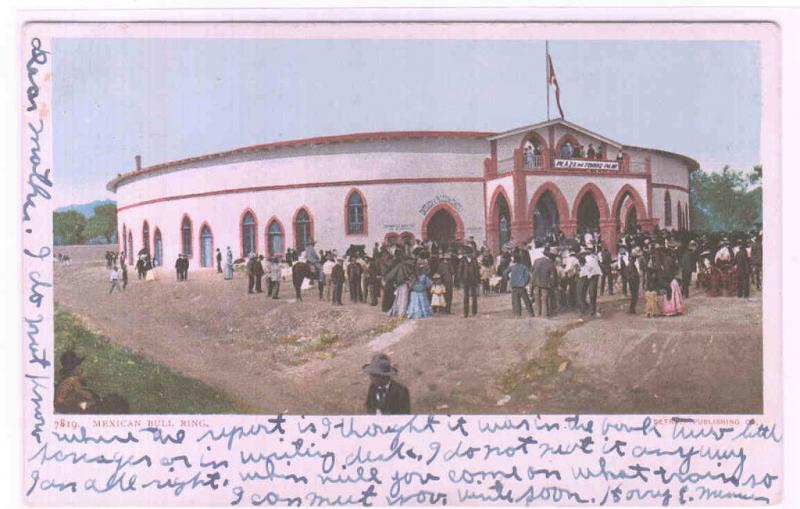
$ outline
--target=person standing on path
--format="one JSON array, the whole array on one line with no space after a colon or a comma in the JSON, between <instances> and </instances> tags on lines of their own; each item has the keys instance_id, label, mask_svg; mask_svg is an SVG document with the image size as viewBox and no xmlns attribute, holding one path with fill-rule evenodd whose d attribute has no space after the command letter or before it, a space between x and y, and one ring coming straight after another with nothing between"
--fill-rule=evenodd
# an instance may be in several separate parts
<instances>
[{"instance_id":1,"label":"person standing on path","mask_svg":"<svg viewBox=\"0 0 800 509\"><path fill-rule=\"evenodd\" d=\"M282 278L282 268L279 260L277 256L274 256L269 263L269 268L268 295L277 300L279 295L280 285Z\"/></svg>"},{"instance_id":2,"label":"person standing on path","mask_svg":"<svg viewBox=\"0 0 800 509\"><path fill-rule=\"evenodd\" d=\"M230 247L227 247L226 253L226 257L224 273L224 280L233 280L233 256Z\"/></svg>"},{"instance_id":3,"label":"person standing on path","mask_svg":"<svg viewBox=\"0 0 800 509\"><path fill-rule=\"evenodd\" d=\"M216 251L216 255L217 271L218 273L222 273L222 254L219 248L217 248Z\"/></svg>"},{"instance_id":4,"label":"person standing on path","mask_svg":"<svg viewBox=\"0 0 800 509\"><path fill-rule=\"evenodd\" d=\"M536 259L533 265L532 276L532 285L536 291L536 295L535 299L539 317L550 317L554 311L551 307L551 300L550 295L556 279L556 268L550 256L547 252L546 255Z\"/></svg>"},{"instance_id":5,"label":"person standing on path","mask_svg":"<svg viewBox=\"0 0 800 509\"><path fill-rule=\"evenodd\" d=\"M340 256L331 270L330 280L330 284L333 288L332 295L332 305L342 305L342 299L343 287L345 279L345 273L343 264L344 260Z\"/></svg>"},{"instance_id":6,"label":"person standing on path","mask_svg":"<svg viewBox=\"0 0 800 509\"><path fill-rule=\"evenodd\" d=\"M124 263L121 266L121 274L122 288L123 292L126 288L128 283L128 276L127 269Z\"/></svg>"},{"instance_id":7,"label":"person standing on path","mask_svg":"<svg viewBox=\"0 0 800 509\"><path fill-rule=\"evenodd\" d=\"M742 298L750 298L750 274L751 270L750 263L746 247L746 243L742 242L741 246L734 257L734 262L737 280L737 297Z\"/></svg>"},{"instance_id":8,"label":"person standing on path","mask_svg":"<svg viewBox=\"0 0 800 509\"><path fill-rule=\"evenodd\" d=\"M182 278L182 266L183 268L182 260L182 256L183 255L179 254L174 266L176 271L176 280L181 282Z\"/></svg>"},{"instance_id":9,"label":"person standing on path","mask_svg":"<svg viewBox=\"0 0 800 509\"><path fill-rule=\"evenodd\" d=\"M470 310L470 300L471 302L471 314L476 317L478 310L478 288L480 284L480 270L472 249L467 249L464 257L459 264L458 273L460 282L463 288L464 304L464 317L468 318Z\"/></svg>"},{"instance_id":10,"label":"person standing on path","mask_svg":"<svg viewBox=\"0 0 800 509\"><path fill-rule=\"evenodd\" d=\"M113 266L110 272L110 280L111 286L109 292L109 294L113 293L114 289L121 291L121 288L119 284L119 275L116 266Z\"/></svg>"},{"instance_id":11,"label":"person standing on path","mask_svg":"<svg viewBox=\"0 0 800 509\"><path fill-rule=\"evenodd\" d=\"M503 277L507 279L511 286L512 310L515 317L521 317L521 301L524 301L527 312L530 317L534 316L532 304L527 289L531 274L527 266L522 263L519 255L514 255L511 265L507 267L503 273Z\"/></svg>"},{"instance_id":12,"label":"person standing on path","mask_svg":"<svg viewBox=\"0 0 800 509\"><path fill-rule=\"evenodd\" d=\"M636 314L636 306L638 302L640 283L639 264L638 260L642 250L636 246L632 251L626 266L627 278L627 285L630 292L630 303L628 311L629 314Z\"/></svg>"}]
</instances>

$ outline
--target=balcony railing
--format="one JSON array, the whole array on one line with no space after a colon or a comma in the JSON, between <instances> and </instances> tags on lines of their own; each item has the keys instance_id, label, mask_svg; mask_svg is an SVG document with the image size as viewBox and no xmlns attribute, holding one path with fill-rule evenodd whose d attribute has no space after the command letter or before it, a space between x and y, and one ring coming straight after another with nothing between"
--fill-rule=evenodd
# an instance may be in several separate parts
<instances>
[{"instance_id":1,"label":"balcony railing","mask_svg":"<svg viewBox=\"0 0 800 509\"><path fill-rule=\"evenodd\" d=\"M523 165L524 169L542 169L544 166L544 157L540 155L528 155L523 157Z\"/></svg>"}]
</instances>

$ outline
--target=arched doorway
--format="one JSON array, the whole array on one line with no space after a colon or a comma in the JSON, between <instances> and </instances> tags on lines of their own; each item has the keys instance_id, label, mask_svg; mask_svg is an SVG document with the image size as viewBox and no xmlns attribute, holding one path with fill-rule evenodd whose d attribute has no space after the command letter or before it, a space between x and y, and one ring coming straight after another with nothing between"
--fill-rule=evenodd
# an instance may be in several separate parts
<instances>
[{"instance_id":1,"label":"arched doorway","mask_svg":"<svg viewBox=\"0 0 800 509\"><path fill-rule=\"evenodd\" d=\"M427 239L432 240L440 244L453 242L456 238L457 224L455 219L451 213L445 209L440 209L432 215L428 222L426 231Z\"/></svg>"},{"instance_id":2,"label":"arched doorway","mask_svg":"<svg viewBox=\"0 0 800 509\"><path fill-rule=\"evenodd\" d=\"M593 193L587 191L582 198L578 206L576 217L577 221L577 230L579 234L590 232L599 232L600 228L600 212Z\"/></svg>"},{"instance_id":3,"label":"arched doorway","mask_svg":"<svg viewBox=\"0 0 800 509\"><path fill-rule=\"evenodd\" d=\"M133 265L134 255L133 251L134 251L132 231L128 230L128 248L130 250L126 253L128 258L128 265Z\"/></svg>"},{"instance_id":4,"label":"arched doorway","mask_svg":"<svg viewBox=\"0 0 800 509\"><path fill-rule=\"evenodd\" d=\"M143 225L142 234L142 242L143 248L148 254L150 253L149 230L149 225L147 221L144 221Z\"/></svg>"},{"instance_id":5,"label":"arched doorway","mask_svg":"<svg viewBox=\"0 0 800 509\"><path fill-rule=\"evenodd\" d=\"M154 262L156 266L163 266L163 247L161 234L160 229L156 228L154 234Z\"/></svg>"},{"instance_id":6,"label":"arched doorway","mask_svg":"<svg viewBox=\"0 0 800 509\"><path fill-rule=\"evenodd\" d=\"M511 241L511 214L509 205L504 191L496 192L496 196L491 211L491 220L498 233L498 248L502 249L502 247Z\"/></svg>"},{"instance_id":7,"label":"arched doorway","mask_svg":"<svg viewBox=\"0 0 800 509\"><path fill-rule=\"evenodd\" d=\"M556 232L558 228L560 219L557 205L554 197L551 191L547 190L538 198L533 211L534 237L537 240L543 240L549 235Z\"/></svg>"},{"instance_id":8,"label":"arched doorway","mask_svg":"<svg viewBox=\"0 0 800 509\"><path fill-rule=\"evenodd\" d=\"M616 233L629 234L634 233L638 228L639 224L647 218L645 206L636 190L627 184L620 189L615 198L612 207L612 217L614 221Z\"/></svg>"},{"instance_id":9,"label":"arched doorway","mask_svg":"<svg viewBox=\"0 0 800 509\"><path fill-rule=\"evenodd\" d=\"M213 267L214 263L213 258L213 236L209 226L207 224L203 224L200 233L200 259L202 267Z\"/></svg>"}]
</instances>

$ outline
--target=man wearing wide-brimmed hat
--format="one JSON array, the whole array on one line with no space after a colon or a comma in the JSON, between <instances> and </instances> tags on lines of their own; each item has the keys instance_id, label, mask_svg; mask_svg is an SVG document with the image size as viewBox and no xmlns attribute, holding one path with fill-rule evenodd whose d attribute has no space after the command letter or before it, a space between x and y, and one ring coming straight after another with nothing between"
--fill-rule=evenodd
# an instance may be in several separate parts
<instances>
[{"instance_id":1,"label":"man wearing wide-brimmed hat","mask_svg":"<svg viewBox=\"0 0 800 509\"><path fill-rule=\"evenodd\" d=\"M411 414L409 392L407 388L391 378L398 372L396 368L392 366L390 358L385 354L377 354L372 359L370 363L362 367L363 372L371 377L366 402L367 413L375 415Z\"/></svg>"},{"instance_id":2,"label":"man wearing wide-brimmed hat","mask_svg":"<svg viewBox=\"0 0 800 509\"><path fill-rule=\"evenodd\" d=\"M63 353L60 358L61 368L60 374L65 378L56 387L54 403L54 408L57 413L88 413L97 402L96 396L88 389L83 384L82 380L84 372L80 365L85 358L79 357L74 351L70 350Z\"/></svg>"},{"instance_id":3,"label":"man wearing wide-brimmed hat","mask_svg":"<svg viewBox=\"0 0 800 509\"><path fill-rule=\"evenodd\" d=\"M477 315L478 309L478 288L480 284L480 270L472 248L466 248L464 257L459 264L458 270L458 274L463 290L463 298L464 316L466 319L469 315L470 309L473 316Z\"/></svg>"}]
</instances>

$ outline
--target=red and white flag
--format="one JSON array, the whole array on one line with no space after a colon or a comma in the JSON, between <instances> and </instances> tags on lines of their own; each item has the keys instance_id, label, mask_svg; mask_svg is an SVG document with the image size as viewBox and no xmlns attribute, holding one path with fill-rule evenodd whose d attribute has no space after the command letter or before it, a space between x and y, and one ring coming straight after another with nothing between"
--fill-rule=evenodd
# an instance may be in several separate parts
<instances>
[{"instance_id":1,"label":"red and white flag","mask_svg":"<svg viewBox=\"0 0 800 509\"><path fill-rule=\"evenodd\" d=\"M559 112L561 119L564 119L564 115L563 110L560 103L560 90L558 82L556 78L555 72L553 64L551 57L549 53L547 53L548 71L548 85L555 85L555 96Z\"/></svg>"}]
</instances>

